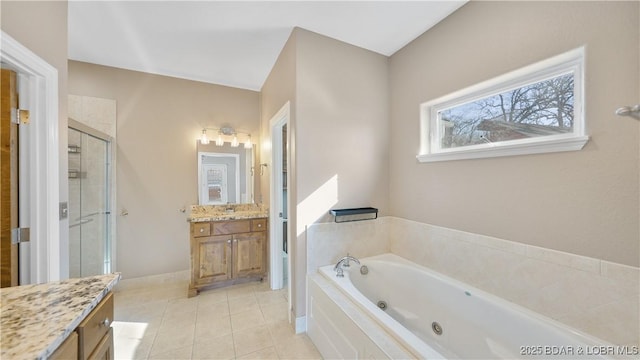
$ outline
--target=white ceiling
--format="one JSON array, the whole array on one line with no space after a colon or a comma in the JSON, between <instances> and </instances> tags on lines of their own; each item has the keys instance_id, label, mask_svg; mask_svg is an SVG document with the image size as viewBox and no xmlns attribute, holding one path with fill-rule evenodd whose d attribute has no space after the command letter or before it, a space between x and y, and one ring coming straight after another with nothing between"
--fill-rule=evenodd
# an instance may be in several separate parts
<instances>
[{"instance_id":1,"label":"white ceiling","mask_svg":"<svg viewBox=\"0 0 640 360\"><path fill-rule=\"evenodd\" d=\"M260 90L292 30L296 26L334 38L387 56L391 55L464 4L466 0L451 1L70 1L68 6L69 40L69 58L73 60L253 90Z\"/></svg>"}]
</instances>

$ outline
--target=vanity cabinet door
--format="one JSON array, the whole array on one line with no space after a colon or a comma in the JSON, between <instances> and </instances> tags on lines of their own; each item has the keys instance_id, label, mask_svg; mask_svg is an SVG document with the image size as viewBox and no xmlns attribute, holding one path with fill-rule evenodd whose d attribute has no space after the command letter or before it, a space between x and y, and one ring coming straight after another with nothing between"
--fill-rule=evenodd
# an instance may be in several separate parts
<instances>
[{"instance_id":1,"label":"vanity cabinet door","mask_svg":"<svg viewBox=\"0 0 640 360\"><path fill-rule=\"evenodd\" d=\"M234 252L233 250L234 277L243 277L262 274L265 272L266 264L265 258L266 256L266 232L254 232L252 233L240 234L234 235L233 240Z\"/></svg>"},{"instance_id":2,"label":"vanity cabinet door","mask_svg":"<svg viewBox=\"0 0 640 360\"><path fill-rule=\"evenodd\" d=\"M93 353L89 356L88 360L114 360L114 351L113 328L110 328L109 332L103 338L97 346Z\"/></svg>"},{"instance_id":3,"label":"vanity cabinet door","mask_svg":"<svg viewBox=\"0 0 640 360\"><path fill-rule=\"evenodd\" d=\"M194 263L199 265L194 270L197 284L209 284L214 281L226 280L231 278L231 248L232 236L210 236L212 237L200 238L197 239L197 248L194 254L198 257Z\"/></svg>"}]
</instances>

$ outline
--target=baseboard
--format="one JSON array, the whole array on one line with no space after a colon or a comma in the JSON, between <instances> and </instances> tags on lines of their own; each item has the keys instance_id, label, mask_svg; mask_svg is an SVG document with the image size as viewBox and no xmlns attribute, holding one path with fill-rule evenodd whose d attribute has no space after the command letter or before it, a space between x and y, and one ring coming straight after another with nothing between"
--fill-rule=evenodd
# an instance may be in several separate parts
<instances>
[{"instance_id":1,"label":"baseboard","mask_svg":"<svg viewBox=\"0 0 640 360\"><path fill-rule=\"evenodd\" d=\"M295 319L295 330L296 334L298 334L305 333L307 330L307 321L306 316L302 316Z\"/></svg>"},{"instance_id":2,"label":"baseboard","mask_svg":"<svg viewBox=\"0 0 640 360\"><path fill-rule=\"evenodd\" d=\"M167 286L168 285L188 283L190 276L190 270L185 270L183 271L139 277L135 278L124 278L118 283L114 289L116 291L120 291L133 288L138 288L152 286L163 285Z\"/></svg>"}]
</instances>

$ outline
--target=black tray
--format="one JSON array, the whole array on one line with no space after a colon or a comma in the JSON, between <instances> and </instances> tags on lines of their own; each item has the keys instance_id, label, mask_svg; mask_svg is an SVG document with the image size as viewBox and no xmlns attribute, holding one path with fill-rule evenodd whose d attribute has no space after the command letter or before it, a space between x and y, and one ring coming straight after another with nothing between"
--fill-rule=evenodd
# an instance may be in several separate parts
<instances>
[{"instance_id":1,"label":"black tray","mask_svg":"<svg viewBox=\"0 0 640 360\"><path fill-rule=\"evenodd\" d=\"M363 207L361 208L335 209L330 210L330 214L335 216L335 222L339 223L340 222L358 221L365 220L371 220L377 218L378 210L377 208L369 207ZM352 216L355 215L374 215L374 218L368 217L362 218L352 217L347 220L339 221L339 217L340 218L347 216Z\"/></svg>"}]
</instances>

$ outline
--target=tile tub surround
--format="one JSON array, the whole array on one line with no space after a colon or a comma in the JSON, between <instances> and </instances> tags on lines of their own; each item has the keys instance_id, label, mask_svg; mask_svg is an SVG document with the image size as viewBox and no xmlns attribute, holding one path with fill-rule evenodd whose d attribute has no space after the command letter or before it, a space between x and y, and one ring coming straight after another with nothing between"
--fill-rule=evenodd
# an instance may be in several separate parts
<instances>
[{"instance_id":1,"label":"tile tub surround","mask_svg":"<svg viewBox=\"0 0 640 360\"><path fill-rule=\"evenodd\" d=\"M308 272L315 272L318 266L335 263L347 250L356 257L364 257L384 252L390 252L518 304L589 334L618 345L638 346L640 342L640 269L593 258L528 245L482 235L469 233L393 217L383 217L379 223L363 221L355 228L342 228L341 224L316 224L309 227L307 237L308 259ZM375 231L389 235L386 239L382 236L370 237ZM355 250L365 249L363 255Z\"/></svg>"},{"instance_id":2,"label":"tile tub surround","mask_svg":"<svg viewBox=\"0 0 640 360\"><path fill-rule=\"evenodd\" d=\"M315 273L318 267L335 263L348 253L359 258L372 256L390 252L389 231L389 222L393 219L389 217L380 217L374 220L368 220L340 223L318 223L307 226L307 273Z\"/></svg>"},{"instance_id":3,"label":"tile tub surround","mask_svg":"<svg viewBox=\"0 0 640 360\"><path fill-rule=\"evenodd\" d=\"M45 359L57 348L114 286L120 278L120 274L111 274L72 279L56 282L7 288L0 289L0 328L2 332L2 337L0 341L0 358L7 359Z\"/></svg>"},{"instance_id":4,"label":"tile tub surround","mask_svg":"<svg viewBox=\"0 0 640 360\"><path fill-rule=\"evenodd\" d=\"M263 205L251 204L231 204L227 205L191 205L190 209L190 213L187 219L188 222L202 222L226 220L260 218L266 218L269 214L268 208ZM233 211L226 211L229 209L233 209Z\"/></svg>"}]
</instances>

